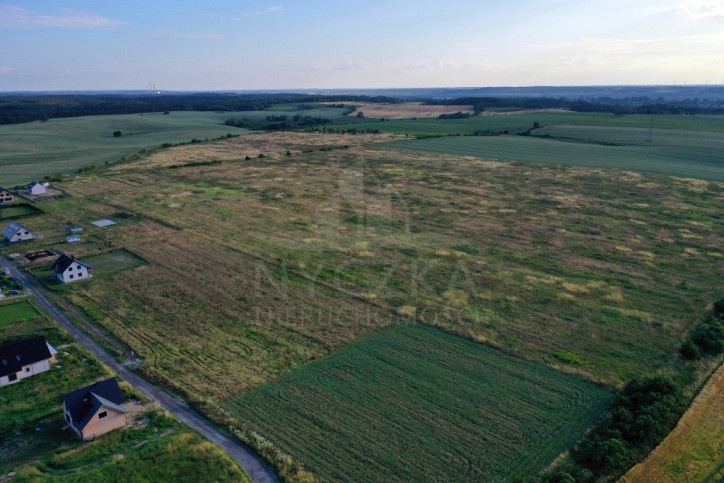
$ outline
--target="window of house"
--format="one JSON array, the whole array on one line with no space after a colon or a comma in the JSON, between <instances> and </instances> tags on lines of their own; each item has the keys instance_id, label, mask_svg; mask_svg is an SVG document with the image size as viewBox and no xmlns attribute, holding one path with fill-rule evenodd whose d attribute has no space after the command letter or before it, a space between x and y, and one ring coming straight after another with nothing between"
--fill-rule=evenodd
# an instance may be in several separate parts
<instances>
[{"instance_id":1,"label":"window of house","mask_svg":"<svg viewBox=\"0 0 724 483\"><path fill-rule=\"evenodd\" d=\"M19 361L21 360L21 356L20 355L16 355L16 360Z\"/></svg>"},{"instance_id":2,"label":"window of house","mask_svg":"<svg viewBox=\"0 0 724 483\"><path fill-rule=\"evenodd\" d=\"M102 419L106 417L107 415L107 411L103 411L99 413L98 414L98 419Z\"/></svg>"},{"instance_id":3,"label":"window of house","mask_svg":"<svg viewBox=\"0 0 724 483\"><path fill-rule=\"evenodd\" d=\"M69 276L70 279L73 279L74 277L73 273L72 275L71 273Z\"/></svg>"},{"instance_id":4,"label":"window of house","mask_svg":"<svg viewBox=\"0 0 724 483\"><path fill-rule=\"evenodd\" d=\"M8 378L10 382L15 381L18 379L18 378L17 374L10 374L8 377Z\"/></svg>"},{"instance_id":5,"label":"window of house","mask_svg":"<svg viewBox=\"0 0 724 483\"><path fill-rule=\"evenodd\" d=\"M30 367L28 367L30 366L26 367L25 371L28 372L30 372Z\"/></svg>"},{"instance_id":6,"label":"window of house","mask_svg":"<svg viewBox=\"0 0 724 483\"><path fill-rule=\"evenodd\" d=\"M73 267L71 266L67 269L70 271L74 270L73 269Z\"/></svg>"}]
</instances>

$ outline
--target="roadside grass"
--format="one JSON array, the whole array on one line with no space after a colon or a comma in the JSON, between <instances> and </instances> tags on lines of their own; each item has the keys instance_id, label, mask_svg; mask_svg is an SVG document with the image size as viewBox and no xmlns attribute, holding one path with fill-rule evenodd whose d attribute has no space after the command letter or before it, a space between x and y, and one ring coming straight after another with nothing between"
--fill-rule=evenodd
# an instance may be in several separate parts
<instances>
[{"instance_id":1,"label":"roadside grass","mask_svg":"<svg viewBox=\"0 0 724 483\"><path fill-rule=\"evenodd\" d=\"M0 475L15 471L17 481L88 481L130 480L137 481L198 481L213 474L216 481L250 481L245 472L223 451L180 422L160 411L141 413L131 427L105 435L92 443L81 443L71 431L62 429L65 424L62 414L61 395L105 378L112 377L113 373L81 346L73 344L71 336L55 322L50 320L31 300L0 306L0 345L41 334L58 349L57 360L48 371L3 388L0 395ZM123 390L137 397L134 389Z\"/></svg>"},{"instance_id":2,"label":"roadside grass","mask_svg":"<svg viewBox=\"0 0 724 483\"><path fill-rule=\"evenodd\" d=\"M179 111L167 114L151 113L51 119L47 121L0 126L0 178L6 187L24 183L60 173L67 174L82 168L117 162L123 157L132 157L141 150L157 147L167 143L176 143L220 137L228 134L237 135L246 134L250 131L224 125L225 121L233 117L263 118L271 114L280 114L272 111L225 112ZM299 114L319 117L332 118L343 115L346 110L337 108L323 108L284 113L290 115ZM114 131L122 131L122 137L113 137Z\"/></svg>"},{"instance_id":3,"label":"roadside grass","mask_svg":"<svg viewBox=\"0 0 724 483\"><path fill-rule=\"evenodd\" d=\"M653 142L647 145L645 130L614 129L608 128L602 131L590 127L570 129L565 125L533 132L565 134L568 139L578 139L582 142L566 142L559 139L547 139L535 136L447 137L395 142L381 146L392 148L503 160L532 163L555 164L622 170L724 182L724 138L721 134L696 131L673 131L657 130ZM602 145L584 141L610 139L617 143L625 143L629 145Z\"/></svg>"},{"instance_id":4,"label":"roadside grass","mask_svg":"<svg viewBox=\"0 0 724 483\"><path fill-rule=\"evenodd\" d=\"M649 128L651 124L651 115L617 115L605 113L551 112L539 112L493 116L480 115L464 119L441 120L437 119L408 119L377 122L346 123L339 128L378 129L382 132L415 135L425 135L472 134L477 131L502 131L507 130L512 134L530 129L536 121L544 127L566 124L621 127ZM654 119L654 127L658 129L677 129L718 132L724 132L724 116L656 115Z\"/></svg>"},{"instance_id":5,"label":"roadside grass","mask_svg":"<svg viewBox=\"0 0 724 483\"><path fill-rule=\"evenodd\" d=\"M199 481L211 478L215 481L251 481L246 473L222 450L173 418L165 415L159 410L142 414L133 426L124 430L112 432L93 442L62 447L43 456L40 462L32 462L14 469L18 474L14 481L65 481L69 479L80 482L129 481Z\"/></svg>"},{"instance_id":6,"label":"roadside grass","mask_svg":"<svg viewBox=\"0 0 724 483\"><path fill-rule=\"evenodd\" d=\"M474 481L530 480L579 439L596 418L605 410L611 395L601 387L540 365L512 357L493 349L429 327L414 325L402 325L385 329L333 355L317 361L228 403L229 411L244 424L274 443L279 450L291 454L314 474L325 480L443 481L452 479Z\"/></svg>"}]
</instances>

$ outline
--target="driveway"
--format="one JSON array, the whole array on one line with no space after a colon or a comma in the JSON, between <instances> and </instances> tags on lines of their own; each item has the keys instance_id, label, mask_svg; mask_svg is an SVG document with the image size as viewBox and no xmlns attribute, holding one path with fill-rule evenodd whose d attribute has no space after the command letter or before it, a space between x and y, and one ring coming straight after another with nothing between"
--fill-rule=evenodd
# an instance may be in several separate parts
<instances>
[{"instance_id":1,"label":"driveway","mask_svg":"<svg viewBox=\"0 0 724 483\"><path fill-rule=\"evenodd\" d=\"M0 258L0 269L7 268L23 282L27 294L33 297L44 310L67 330L82 345L123 379L147 397L158 402L161 407L202 434L223 449L239 463L249 475L254 482L277 482L275 470L267 465L236 439L231 438L190 408L186 403L175 398L125 367L104 350L92 339L77 327L48 299L33 278L17 269L14 265L3 258Z\"/></svg>"}]
</instances>

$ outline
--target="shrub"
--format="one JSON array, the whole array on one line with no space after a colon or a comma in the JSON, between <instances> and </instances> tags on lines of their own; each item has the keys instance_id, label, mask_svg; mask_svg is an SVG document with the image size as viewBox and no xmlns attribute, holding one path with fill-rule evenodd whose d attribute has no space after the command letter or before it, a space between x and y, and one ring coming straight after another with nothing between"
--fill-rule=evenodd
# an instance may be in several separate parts
<instances>
[{"instance_id":1,"label":"shrub","mask_svg":"<svg viewBox=\"0 0 724 483\"><path fill-rule=\"evenodd\" d=\"M701 352L698 346L691 341L686 341L681 347L679 351L683 358L690 360L696 360L701 356Z\"/></svg>"},{"instance_id":2,"label":"shrub","mask_svg":"<svg viewBox=\"0 0 724 483\"><path fill-rule=\"evenodd\" d=\"M691 341L699 347L704 352L712 354L717 354L724 351L724 321L718 317L713 316L701 324L694 332L691 337Z\"/></svg>"}]
</instances>

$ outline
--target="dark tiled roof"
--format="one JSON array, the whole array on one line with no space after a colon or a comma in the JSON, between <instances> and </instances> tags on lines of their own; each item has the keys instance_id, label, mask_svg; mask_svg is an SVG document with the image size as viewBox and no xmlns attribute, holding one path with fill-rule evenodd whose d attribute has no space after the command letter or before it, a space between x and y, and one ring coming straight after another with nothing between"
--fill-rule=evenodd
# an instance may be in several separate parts
<instances>
[{"instance_id":1,"label":"dark tiled roof","mask_svg":"<svg viewBox=\"0 0 724 483\"><path fill-rule=\"evenodd\" d=\"M20 224L16 222L12 222L4 231L3 234L6 238L10 239L20 230L25 228Z\"/></svg>"},{"instance_id":2,"label":"dark tiled roof","mask_svg":"<svg viewBox=\"0 0 724 483\"><path fill-rule=\"evenodd\" d=\"M100 381L94 384L66 394L61 398L65 403L65 407L69 411L75 426L81 431L102 406L109 407L125 413L126 411L121 405L125 402L125 398L115 378L111 378L104 381Z\"/></svg>"},{"instance_id":3,"label":"dark tiled roof","mask_svg":"<svg viewBox=\"0 0 724 483\"><path fill-rule=\"evenodd\" d=\"M84 266L88 268L96 268L91 265L81 262L67 255L64 254L59 257L51 267L51 269L58 273L63 273L68 267L74 263L77 263Z\"/></svg>"},{"instance_id":4,"label":"dark tiled roof","mask_svg":"<svg viewBox=\"0 0 724 483\"><path fill-rule=\"evenodd\" d=\"M50 350L44 336L38 336L33 338L13 343L0 347L0 377L16 373L21 371L23 366L51 358Z\"/></svg>"}]
</instances>

